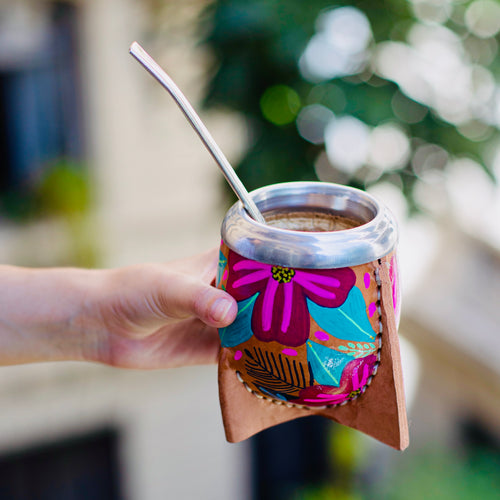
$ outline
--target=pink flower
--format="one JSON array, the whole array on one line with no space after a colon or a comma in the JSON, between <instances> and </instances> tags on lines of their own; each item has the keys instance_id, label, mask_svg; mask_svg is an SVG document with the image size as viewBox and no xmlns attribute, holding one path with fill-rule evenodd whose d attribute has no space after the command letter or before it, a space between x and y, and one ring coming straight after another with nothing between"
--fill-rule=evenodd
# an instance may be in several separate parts
<instances>
[{"instance_id":1,"label":"pink flower","mask_svg":"<svg viewBox=\"0 0 500 500\"><path fill-rule=\"evenodd\" d=\"M314 385L301 390L299 398L290 402L295 404L299 404L309 406L320 406L340 404L358 396L363 392L368 380L373 373L375 363L377 359L375 355L370 355L364 358L359 358L352 361L347 365L343 371L339 387L322 385Z\"/></svg>"},{"instance_id":2,"label":"pink flower","mask_svg":"<svg viewBox=\"0 0 500 500\"><path fill-rule=\"evenodd\" d=\"M226 290L238 301L246 300L258 293L252 314L252 330L256 338L264 342L275 341L287 346L294 347L304 344L309 337L310 317L307 308L306 298L323 307L339 307L344 303L356 280L355 274L350 268L334 269L295 269L267 264L243 258L231 250L228 257L229 273Z\"/></svg>"}]
</instances>

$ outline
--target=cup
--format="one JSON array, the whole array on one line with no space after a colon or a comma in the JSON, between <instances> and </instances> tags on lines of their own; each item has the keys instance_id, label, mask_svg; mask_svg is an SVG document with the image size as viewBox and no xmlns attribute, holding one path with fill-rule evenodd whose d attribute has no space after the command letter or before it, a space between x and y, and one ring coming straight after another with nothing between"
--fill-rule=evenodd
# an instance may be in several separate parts
<instances>
[{"instance_id":1,"label":"cup","mask_svg":"<svg viewBox=\"0 0 500 500\"><path fill-rule=\"evenodd\" d=\"M384 330L391 330L396 335L400 306L396 249L398 237L396 222L388 209L366 192L336 184L317 182L295 182L266 186L250 194L267 221L265 225L250 218L239 201L229 209L222 223L222 239L216 285L231 294L238 301L238 315L232 325L219 330L221 353L219 365L219 386L226 434L230 441L240 440L264 427L305 414L318 413L336 420L343 407L357 407L369 394L383 360ZM399 347L393 337L389 356L392 375L394 359L399 367ZM240 415L246 404L260 424L251 423L248 415ZM273 408L280 407L279 417L261 418ZM396 392L401 392L400 375L396 375ZM396 396L396 407L402 403Z\"/></svg>"}]
</instances>

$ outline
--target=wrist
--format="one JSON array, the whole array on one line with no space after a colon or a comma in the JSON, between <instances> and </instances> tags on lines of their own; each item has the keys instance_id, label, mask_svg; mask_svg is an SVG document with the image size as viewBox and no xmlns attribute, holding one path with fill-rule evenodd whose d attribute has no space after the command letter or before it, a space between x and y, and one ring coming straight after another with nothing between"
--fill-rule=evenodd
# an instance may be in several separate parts
<instances>
[{"instance_id":1,"label":"wrist","mask_svg":"<svg viewBox=\"0 0 500 500\"><path fill-rule=\"evenodd\" d=\"M40 269L31 269L8 266L0 266L0 365L47 361L72 360L94 360L95 354L96 338L99 334L98 329L91 324L92 316L90 310L97 299L92 298L99 292L100 271L85 270L68 268Z\"/></svg>"}]
</instances>

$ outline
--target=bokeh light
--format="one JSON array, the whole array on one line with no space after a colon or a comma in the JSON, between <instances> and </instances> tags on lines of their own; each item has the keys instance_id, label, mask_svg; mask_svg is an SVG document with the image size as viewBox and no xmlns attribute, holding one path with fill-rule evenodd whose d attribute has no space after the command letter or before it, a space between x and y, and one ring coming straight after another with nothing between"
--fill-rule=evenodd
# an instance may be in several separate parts
<instances>
[{"instance_id":1,"label":"bokeh light","mask_svg":"<svg viewBox=\"0 0 500 500\"><path fill-rule=\"evenodd\" d=\"M428 111L424 106L409 98L399 91L396 91L391 100L391 106L395 115L399 120L408 124L415 124L421 122L426 116Z\"/></svg>"},{"instance_id":2,"label":"bokeh light","mask_svg":"<svg viewBox=\"0 0 500 500\"><path fill-rule=\"evenodd\" d=\"M467 27L470 32L481 38L487 38L495 36L500 30L500 5L497 1L489 0L477 0L470 4L465 14L465 22Z\"/></svg>"},{"instance_id":3,"label":"bokeh light","mask_svg":"<svg viewBox=\"0 0 500 500\"><path fill-rule=\"evenodd\" d=\"M314 144L320 144L324 142L324 137L326 126L334 119L334 113L328 108L320 104L314 104L302 108L297 118L296 124L300 135L308 141Z\"/></svg>"},{"instance_id":4,"label":"bokeh light","mask_svg":"<svg viewBox=\"0 0 500 500\"><path fill-rule=\"evenodd\" d=\"M499 189L491 180L477 162L470 158L464 157L452 159L446 170L445 187L452 210L460 226L471 234L482 237L496 245L500 244L500 228L498 221L500 214L500 202Z\"/></svg>"},{"instance_id":5,"label":"bokeh light","mask_svg":"<svg viewBox=\"0 0 500 500\"><path fill-rule=\"evenodd\" d=\"M407 135L400 127L391 123L376 126L372 131L370 136L368 162L373 166L383 171L400 168L405 165L410 155L410 143Z\"/></svg>"},{"instance_id":6,"label":"bokeh light","mask_svg":"<svg viewBox=\"0 0 500 500\"><path fill-rule=\"evenodd\" d=\"M320 81L342 76L351 75L361 72L367 63L368 55L367 51L372 39L371 27L367 18L363 12L353 7L341 7L326 11L318 17L316 28L317 32L310 40L299 62L299 67L303 77L310 81Z\"/></svg>"},{"instance_id":7,"label":"bokeh light","mask_svg":"<svg viewBox=\"0 0 500 500\"><path fill-rule=\"evenodd\" d=\"M445 149L438 145L425 143L420 145L415 150L411 162L414 174L420 178L426 178L429 173L436 171L442 171L446 166L449 160L449 156Z\"/></svg>"},{"instance_id":8,"label":"bokeh light","mask_svg":"<svg viewBox=\"0 0 500 500\"><path fill-rule=\"evenodd\" d=\"M441 118L450 123L460 125L479 118L491 123L497 122L493 105L496 95L496 87L494 78L490 70L482 66L470 64L468 56L458 35L447 28L437 25L425 25L416 23L408 33L408 44L400 42L385 42L378 45L374 62L377 73L384 77L397 83L405 94L416 101L435 110Z\"/></svg>"},{"instance_id":9,"label":"bokeh light","mask_svg":"<svg viewBox=\"0 0 500 500\"><path fill-rule=\"evenodd\" d=\"M489 66L494 61L498 51L498 44L495 38L482 39L470 33L463 41L464 48L472 64L479 64L485 66Z\"/></svg>"},{"instance_id":10,"label":"bokeh light","mask_svg":"<svg viewBox=\"0 0 500 500\"><path fill-rule=\"evenodd\" d=\"M263 116L269 121L277 125L285 125L293 122L301 106L301 101L296 91L290 87L285 85L277 85L269 88L265 91L260 101L260 105Z\"/></svg>"},{"instance_id":11,"label":"bokeh light","mask_svg":"<svg viewBox=\"0 0 500 500\"><path fill-rule=\"evenodd\" d=\"M453 0L412 0L413 11L416 18L426 22L444 23L448 20L451 14Z\"/></svg>"},{"instance_id":12,"label":"bokeh light","mask_svg":"<svg viewBox=\"0 0 500 500\"><path fill-rule=\"evenodd\" d=\"M350 116L345 116L333 120L327 126L325 132L325 142L326 152L330 162L333 166L344 172L352 174L365 164L367 158L370 138L370 129L366 124L354 117Z\"/></svg>"},{"instance_id":13,"label":"bokeh light","mask_svg":"<svg viewBox=\"0 0 500 500\"><path fill-rule=\"evenodd\" d=\"M401 228L408 218L409 208L406 200L400 189L393 184L388 182L378 182L369 188L367 191L375 197L381 200L384 200L384 204L390 209Z\"/></svg>"},{"instance_id":14,"label":"bokeh light","mask_svg":"<svg viewBox=\"0 0 500 500\"><path fill-rule=\"evenodd\" d=\"M307 102L313 104L321 104L329 108L335 113L339 114L343 112L347 104L347 99L343 90L336 84L329 82L325 82L313 86L307 98Z\"/></svg>"}]
</instances>

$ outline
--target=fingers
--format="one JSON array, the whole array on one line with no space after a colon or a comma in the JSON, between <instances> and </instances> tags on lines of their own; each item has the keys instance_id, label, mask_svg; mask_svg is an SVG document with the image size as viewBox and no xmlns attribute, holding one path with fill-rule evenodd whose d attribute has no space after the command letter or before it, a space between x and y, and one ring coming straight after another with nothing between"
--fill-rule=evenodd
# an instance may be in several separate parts
<instances>
[{"instance_id":1,"label":"fingers","mask_svg":"<svg viewBox=\"0 0 500 500\"><path fill-rule=\"evenodd\" d=\"M141 264L103 272L96 296L89 300L89 308L95 307L96 314L92 314L104 332L94 359L115 366L142 368L155 368L212 363L216 361L220 343L216 328L226 327L235 320L238 310L237 302L227 293L211 285L217 266L217 251L211 251L191 258L165 264Z\"/></svg>"},{"instance_id":2,"label":"fingers","mask_svg":"<svg viewBox=\"0 0 500 500\"><path fill-rule=\"evenodd\" d=\"M227 326L235 319L237 312L237 305L235 300L228 294L211 286L215 278L218 261L218 249L213 249L206 252L184 259L169 263L167 267L171 274L166 275L162 288L157 290L157 295L154 299L155 305L162 314L179 319L191 316L195 316L208 325L219 327Z\"/></svg>"},{"instance_id":3,"label":"fingers","mask_svg":"<svg viewBox=\"0 0 500 500\"><path fill-rule=\"evenodd\" d=\"M193 258L167 264L145 264L112 270L108 274L107 286L101 288L101 294L104 298L98 305L101 317L108 330L115 331L128 338L145 338L163 326L172 325L183 319L196 318L208 326L219 328L227 326L233 322L238 310L236 301L223 290L217 289L210 284L217 265L217 253L212 251Z\"/></svg>"},{"instance_id":4,"label":"fingers","mask_svg":"<svg viewBox=\"0 0 500 500\"><path fill-rule=\"evenodd\" d=\"M114 336L110 346L106 353L106 358L99 361L116 367L138 369L164 369L182 366L216 364L220 346L219 337L216 329L205 324L196 318L191 318L177 324L174 331L171 327L163 327L152 335L139 339L132 339L119 336Z\"/></svg>"}]
</instances>

